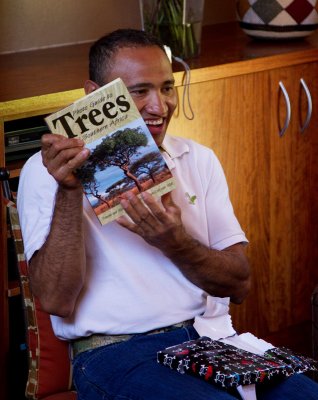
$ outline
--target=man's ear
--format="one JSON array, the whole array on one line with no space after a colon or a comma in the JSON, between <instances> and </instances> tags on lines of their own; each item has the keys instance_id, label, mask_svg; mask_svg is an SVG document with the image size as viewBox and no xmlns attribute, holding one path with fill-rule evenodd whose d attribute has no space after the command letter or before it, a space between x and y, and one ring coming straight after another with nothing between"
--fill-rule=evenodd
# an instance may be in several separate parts
<instances>
[{"instance_id":1,"label":"man's ear","mask_svg":"<svg viewBox=\"0 0 318 400\"><path fill-rule=\"evenodd\" d=\"M86 80L84 84L84 88L85 92L86 95L96 90L101 87L98 84L91 80Z\"/></svg>"}]
</instances>

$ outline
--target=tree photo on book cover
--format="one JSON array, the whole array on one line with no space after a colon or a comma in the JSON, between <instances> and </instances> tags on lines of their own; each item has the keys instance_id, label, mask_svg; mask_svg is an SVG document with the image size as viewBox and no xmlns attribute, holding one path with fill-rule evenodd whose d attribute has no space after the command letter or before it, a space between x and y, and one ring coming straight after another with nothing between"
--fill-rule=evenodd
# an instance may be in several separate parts
<instances>
[{"instance_id":1,"label":"tree photo on book cover","mask_svg":"<svg viewBox=\"0 0 318 400\"><path fill-rule=\"evenodd\" d=\"M77 174L83 185L84 191L87 196L97 215L113 207L119 203L122 194L131 191L137 194L154 186L166 180L171 174L158 149L154 143L150 142L148 136L143 130L142 126L135 126L132 124L88 145L91 151L91 155L83 167L78 170ZM107 174L102 173L107 170Z\"/></svg>"}]
</instances>

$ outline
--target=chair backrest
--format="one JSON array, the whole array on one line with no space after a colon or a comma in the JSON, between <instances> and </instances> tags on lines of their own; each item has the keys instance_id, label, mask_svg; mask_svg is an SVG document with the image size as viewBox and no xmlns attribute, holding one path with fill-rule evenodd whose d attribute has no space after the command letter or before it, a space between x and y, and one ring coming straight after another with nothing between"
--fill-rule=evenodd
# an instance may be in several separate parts
<instances>
[{"instance_id":1,"label":"chair backrest","mask_svg":"<svg viewBox=\"0 0 318 400\"><path fill-rule=\"evenodd\" d=\"M7 207L8 215L8 230L13 240L17 262L22 297L24 306L26 331L28 350L28 376L25 393L27 398L40 400L49 396L50 400L76 400L76 392L72 390L72 376L71 363L69 357L69 346L68 342L60 340L55 336L53 332L49 315L41 309L40 303L32 294L30 288L28 270L28 266L26 261L18 214L15 202L15 197L13 197L13 201L6 198L4 200Z\"/></svg>"}]
</instances>

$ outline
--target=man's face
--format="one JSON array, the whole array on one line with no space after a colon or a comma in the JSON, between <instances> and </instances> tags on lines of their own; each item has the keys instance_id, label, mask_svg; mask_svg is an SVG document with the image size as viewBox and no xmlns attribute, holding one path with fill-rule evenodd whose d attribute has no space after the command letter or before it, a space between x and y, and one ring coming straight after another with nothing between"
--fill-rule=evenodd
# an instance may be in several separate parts
<instances>
[{"instance_id":1,"label":"man's face","mask_svg":"<svg viewBox=\"0 0 318 400\"><path fill-rule=\"evenodd\" d=\"M158 147L162 144L168 125L177 104L176 90L174 86L174 80L170 62L162 50L154 46L149 47L131 48L123 48L118 50L113 59L111 72L105 78L105 82L109 82L116 78L120 77L127 87L137 107L149 129Z\"/></svg>"}]
</instances>

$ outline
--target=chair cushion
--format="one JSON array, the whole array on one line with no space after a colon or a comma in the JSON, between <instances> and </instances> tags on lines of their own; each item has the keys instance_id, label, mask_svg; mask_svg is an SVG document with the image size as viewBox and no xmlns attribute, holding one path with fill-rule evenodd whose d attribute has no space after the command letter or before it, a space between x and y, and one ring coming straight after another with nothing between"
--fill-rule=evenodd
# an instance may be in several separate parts
<instances>
[{"instance_id":1,"label":"chair cushion","mask_svg":"<svg viewBox=\"0 0 318 400\"><path fill-rule=\"evenodd\" d=\"M69 347L68 342L60 340L55 336L53 332L49 315L41 309L40 302L31 294L28 273L28 268L24 253L24 249L18 215L15 203L6 200L8 209L9 221L9 229L14 243L17 259L18 269L25 312L25 318L28 349L28 359L29 365L28 378L26 388L26 396L30 399L41 399L47 396L60 393L58 399L68 399L76 398L75 392L68 392L71 394L62 393L70 390L72 382L71 365L69 357ZM72 397L64 397L68 395Z\"/></svg>"},{"instance_id":2,"label":"chair cushion","mask_svg":"<svg viewBox=\"0 0 318 400\"><path fill-rule=\"evenodd\" d=\"M45 400L76 400L77 397L76 392L72 391L68 391L66 392L60 393L46 397Z\"/></svg>"}]
</instances>

